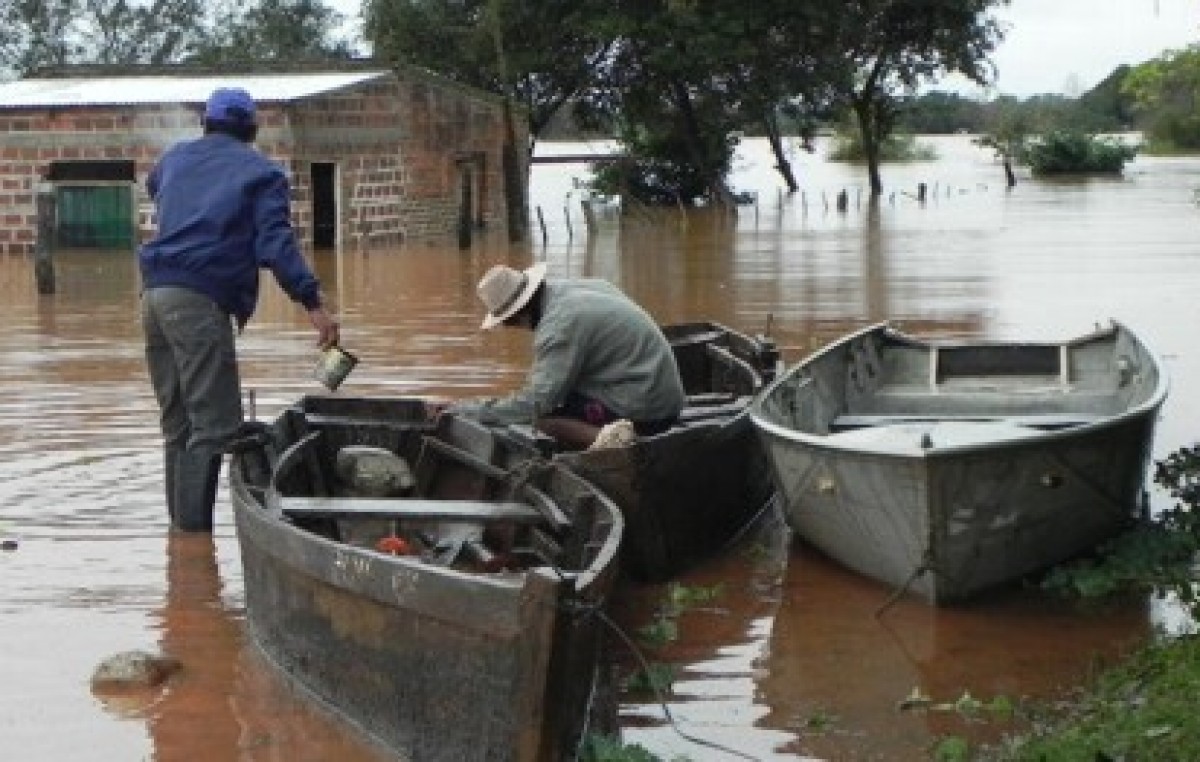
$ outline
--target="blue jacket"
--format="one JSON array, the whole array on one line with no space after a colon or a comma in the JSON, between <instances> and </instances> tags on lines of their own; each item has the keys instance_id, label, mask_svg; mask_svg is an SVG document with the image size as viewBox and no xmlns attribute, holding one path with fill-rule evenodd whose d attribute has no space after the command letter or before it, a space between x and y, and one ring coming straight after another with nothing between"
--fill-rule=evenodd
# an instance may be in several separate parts
<instances>
[{"instance_id":1,"label":"blue jacket","mask_svg":"<svg viewBox=\"0 0 1200 762\"><path fill-rule=\"evenodd\" d=\"M320 306L319 284L300 252L290 220L290 186L281 168L248 144L227 135L216 133L175 145L164 154L148 176L147 189L157 208L157 235L141 247L138 258L144 287L175 286L190 288L208 296L243 326L257 306L260 268L270 269L287 296L310 309Z\"/></svg>"}]
</instances>

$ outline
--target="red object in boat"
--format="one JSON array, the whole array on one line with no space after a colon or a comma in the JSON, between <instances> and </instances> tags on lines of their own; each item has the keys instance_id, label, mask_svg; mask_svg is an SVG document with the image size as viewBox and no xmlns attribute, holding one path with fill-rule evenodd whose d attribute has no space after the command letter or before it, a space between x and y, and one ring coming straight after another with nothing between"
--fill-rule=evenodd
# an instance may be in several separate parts
<instances>
[{"instance_id":1,"label":"red object in boat","mask_svg":"<svg viewBox=\"0 0 1200 762\"><path fill-rule=\"evenodd\" d=\"M408 541L401 537L393 536L384 536L377 542L376 547L378 551L395 555L408 555L411 551L411 547Z\"/></svg>"}]
</instances>

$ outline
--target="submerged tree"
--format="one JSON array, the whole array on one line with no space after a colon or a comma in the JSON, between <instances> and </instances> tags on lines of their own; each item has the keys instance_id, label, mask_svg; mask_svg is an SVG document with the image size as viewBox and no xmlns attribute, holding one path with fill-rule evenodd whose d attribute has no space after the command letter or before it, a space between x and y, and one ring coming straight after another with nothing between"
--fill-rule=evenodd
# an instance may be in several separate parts
<instances>
[{"instance_id":1,"label":"submerged tree","mask_svg":"<svg viewBox=\"0 0 1200 762\"><path fill-rule=\"evenodd\" d=\"M606 61L610 44L607 30L607 3L600 0L364 0L364 32L377 57L393 62L421 66L470 86L510 98L527 111L532 136L538 136L564 104L585 96L593 81L596 69Z\"/></svg>"},{"instance_id":2,"label":"submerged tree","mask_svg":"<svg viewBox=\"0 0 1200 762\"><path fill-rule=\"evenodd\" d=\"M987 58L1003 37L999 22L986 12L994 6L1007 4L1009 0L857 0L840 3L841 11L833 19L838 23L839 49L847 54L849 69L846 76L835 79L840 101L854 113L861 133L871 192L874 196L884 192L879 169L883 139L895 128L900 96L913 94L920 83L935 80L955 71L980 84L987 84L992 77Z\"/></svg>"}]
</instances>

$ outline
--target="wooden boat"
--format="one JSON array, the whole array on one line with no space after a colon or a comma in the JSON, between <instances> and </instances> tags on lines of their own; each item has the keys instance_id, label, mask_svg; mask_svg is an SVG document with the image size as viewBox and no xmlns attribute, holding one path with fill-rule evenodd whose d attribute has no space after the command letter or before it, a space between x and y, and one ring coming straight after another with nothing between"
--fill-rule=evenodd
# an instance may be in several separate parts
<instances>
[{"instance_id":1,"label":"wooden boat","mask_svg":"<svg viewBox=\"0 0 1200 762\"><path fill-rule=\"evenodd\" d=\"M511 426L504 429L505 438L523 447L532 447L580 475L609 495L624 512L626 523L621 566L626 575L639 582L662 582L711 557L731 541L771 504L774 494L771 472L748 415L749 402L783 369L774 342L762 336L752 337L715 322L697 322L662 326L672 345L688 397L679 424L660 435L641 438L631 445L578 452L556 452L550 438L534 434L531 426Z\"/></svg>"},{"instance_id":2,"label":"wooden boat","mask_svg":"<svg viewBox=\"0 0 1200 762\"><path fill-rule=\"evenodd\" d=\"M434 424L421 401L350 401L343 417L336 397L302 399L271 424L237 442L231 462L231 494L244 574L247 628L267 658L334 711L406 760L572 760L589 733L614 733L615 710L606 726L591 724L607 717L596 705L602 639L600 610L615 579L624 518L609 498L559 464L507 461L493 434L477 424L444 416Z\"/></svg>"},{"instance_id":3,"label":"wooden boat","mask_svg":"<svg viewBox=\"0 0 1200 762\"><path fill-rule=\"evenodd\" d=\"M751 416L766 448L790 527L804 540L850 568L938 604L956 602L1079 555L1127 527L1146 508L1144 486L1157 416L1167 393L1167 377L1156 358L1130 330L1117 323L1062 343L1018 342L924 341L880 323L842 338L797 364L770 385L752 407Z\"/></svg>"}]
</instances>

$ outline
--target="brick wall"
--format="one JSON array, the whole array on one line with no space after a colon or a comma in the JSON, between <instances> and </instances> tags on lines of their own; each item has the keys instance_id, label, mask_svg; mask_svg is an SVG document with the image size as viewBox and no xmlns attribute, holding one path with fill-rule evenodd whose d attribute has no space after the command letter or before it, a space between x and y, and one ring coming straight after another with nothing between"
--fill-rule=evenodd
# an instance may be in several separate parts
<instances>
[{"instance_id":1,"label":"brick wall","mask_svg":"<svg viewBox=\"0 0 1200 762\"><path fill-rule=\"evenodd\" d=\"M457 227L463 166L471 166L477 206L474 215L490 225L505 220L500 154L504 135L501 102L420 71L375 80L339 93L282 104L261 103L258 147L284 167L293 182L292 217L304 245L311 244L312 216L311 166L315 161L336 163L340 239L346 245L394 244L406 240L451 240ZM163 151L176 141L199 136L199 106L169 105L161 106L92 106L56 109L0 109L0 254L31 254L36 238L36 190L53 161L119 159L135 161L138 186L136 198L138 235L143 240L153 233L153 206L144 190L145 176ZM518 144L525 145L525 125L518 124Z\"/></svg>"}]
</instances>

